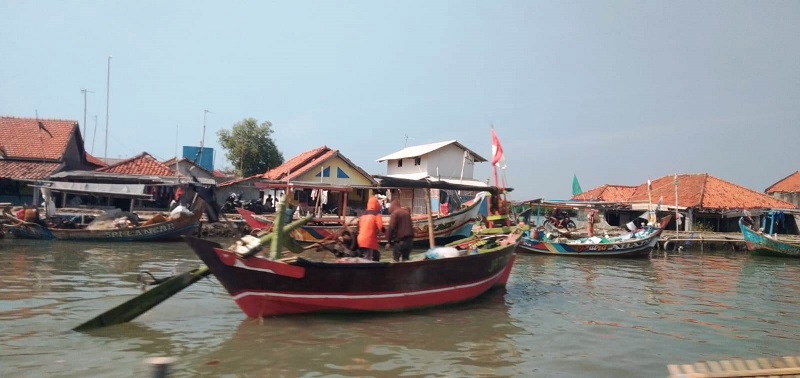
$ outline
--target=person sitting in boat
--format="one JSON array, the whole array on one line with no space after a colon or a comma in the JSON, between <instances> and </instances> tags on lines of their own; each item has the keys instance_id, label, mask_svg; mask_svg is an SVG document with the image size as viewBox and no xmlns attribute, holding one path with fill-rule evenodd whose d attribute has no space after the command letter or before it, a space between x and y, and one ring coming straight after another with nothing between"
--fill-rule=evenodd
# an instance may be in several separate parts
<instances>
[{"instance_id":1,"label":"person sitting in boat","mask_svg":"<svg viewBox=\"0 0 800 378\"><path fill-rule=\"evenodd\" d=\"M400 206L399 200L394 199L390 205L390 218L389 227L387 231L387 238L389 242L386 247L388 249L390 245L393 247L393 260L396 262L409 260L413 244L414 231L410 212L406 209Z\"/></svg>"},{"instance_id":2,"label":"person sitting in boat","mask_svg":"<svg viewBox=\"0 0 800 378\"><path fill-rule=\"evenodd\" d=\"M357 239L359 248L358 253L365 258L374 261L380 261L380 256L378 238L378 232L384 232L382 218L380 214L380 205L378 199L374 196L369 198L367 205L367 211L359 219L359 229Z\"/></svg>"}]
</instances>

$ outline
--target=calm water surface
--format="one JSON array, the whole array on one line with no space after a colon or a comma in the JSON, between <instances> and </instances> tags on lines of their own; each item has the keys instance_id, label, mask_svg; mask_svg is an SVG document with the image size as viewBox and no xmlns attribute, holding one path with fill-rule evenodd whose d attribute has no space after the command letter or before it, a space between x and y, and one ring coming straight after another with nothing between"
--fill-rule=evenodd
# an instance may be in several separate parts
<instances>
[{"instance_id":1,"label":"calm water surface","mask_svg":"<svg viewBox=\"0 0 800 378\"><path fill-rule=\"evenodd\" d=\"M131 323L86 334L71 332L71 328L140 292L137 274L144 269L160 277L193 268L200 263L184 244L114 244L52 243L0 239L0 376L146 376L148 371L142 360L154 356L178 357L173 376L404 376L667 376L666 364L740 357L753 358L800 354L800 260L755 257L739 252L711 252L655 253L650 259L622 260L519 255L506 291L495 291L467 304L402 314L295 316L259 320L247 319L214 279L203 280Z\"/></svg>"}]
</instances>

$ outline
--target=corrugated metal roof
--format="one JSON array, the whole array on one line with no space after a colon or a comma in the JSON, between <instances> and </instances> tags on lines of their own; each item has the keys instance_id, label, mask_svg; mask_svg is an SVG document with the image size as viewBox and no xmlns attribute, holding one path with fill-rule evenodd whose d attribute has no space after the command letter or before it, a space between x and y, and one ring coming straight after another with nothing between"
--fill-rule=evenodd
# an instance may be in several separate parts
<instances>
[{"instance_id":1,"label":"corrugated metal roof","mask_svg":"<svg viewBox=\"0 0 800 378\"><path fill-rule=\"evenodd\" d=\"M408 147L378 159L375 161L380 162L388 160L392 160L410 158L421 156L449 145L454 144L461 149L468 151L476 162L485 162L487 160L463 145L456 140L447 141Z\"/></svg>"}]
</instances>

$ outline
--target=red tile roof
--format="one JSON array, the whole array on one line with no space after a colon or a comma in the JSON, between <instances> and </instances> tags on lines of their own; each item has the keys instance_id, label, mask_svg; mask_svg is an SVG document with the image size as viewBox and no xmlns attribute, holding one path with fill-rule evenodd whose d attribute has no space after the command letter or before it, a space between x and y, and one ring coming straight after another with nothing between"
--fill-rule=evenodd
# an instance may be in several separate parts
<instances>
[{"instance_id":1,"label":"red tile roof","mask_svg":"<svg viewBox=\"0 0 800 378\"><path fill-rule=\"evenodd\" d=\"M85 154L86 160L87 162L100 168L108 167L108 163L107 165L104 161L91 155L87 152Z\"/></svg>"},{"instance_id":2,"label":"red tile roof","mask_svg":"<svg viewBox=\"0 0 800 378\"><path fill-rule=\"evenodd\" d=\"M637 187L633 186L609 185L607 184L582 193L571 198L574 200L588 200L614 202L626 202L634 192Z\"/></svg>"},{"instance_id":3,"label":"red tile roof","mask_svg":"<svg viewBox=\"0 0 800 378\"><path fill-rule=\"evenodd\" d=\"M227 175L221 171L215 169L215 170L212 171L214 177L223 178L228 177L228 175Z\"/></svg>"},{"instance_id":4,"label":"red tile roof","mask_svg":"<svg viewBox=\"0 0 800 378\"><path fill-rule=\"evenodd\" d=\"M164 164L160 162L148 153L144 152L143 153L134 157L104 168L98 169L99 172L132 175L167 176L171 176L175 174L171 169Z\"/></svg>"},{"instance_id":5,"label":"red tile roof","mask_svg":"<svg viewBox=\"0 0 800 378\"><path fill-rule=\"evenodd\" d=\"M67 145L74 131L79 136L79 129L76 121L68 120L43 119L8 117L0 117L0 154L8 159L31 159L55 161L60 161L65 153Z\"/></svg>"},{"instance_id":6,"label":"red tile roof","mask_svg":"<svg viewBox=\"0 0 800 378\"><path fill-rule=\"evenodd\" d=\"M268 171L260 177L271 180L291 180L306 172L332 156L337 152L325 146L323 146L312 150L304 152L296 156L279 166Z\"/></svg>"},{"instance_id":7,"label":"red tile roof","mask_svg":"<svg viewBox=\"0 0 800 378\"><path fill-rule=\"evenodd\" d=\"M764 191L768 194L772 194L778 192L791 193L795 193L800 192L800 171L797 171L792 174L788 176L780 181L774 184Z\"/></svg>"},{"instance_id":8,"label":"red tile roof","mask_svg":"<svg viewBox=\"0 0 800 378\"><path fill-rule=\"evenodd\" d=\"M0 179L25 180L39 180L44 179L56 172L61 168L62 164L57 162L23 161L13 161L0 159Z\"/></svg>"},{"instance_id":9,"label":"red tile roof","mask_svg":"<svg viewBox=\"0 0 800 378\"><path fill-rule=\"evenodd\" d=\"M337 156L365 177L375 183L374 179L366 172L341 154L337 150L333 150L325 146L304 152L287 161L281 165L262 174L249 177L232 180L219 185L221 187L233 185L252 179L283 180L293 180L310 171L317 168L326 161Z\"/></svg>"},{"instance_id":10,"label":"red tile roof","mask_svg":"<svg viewBox=\"0 0 800 378\"><path fill-rule=\"evenodd\" d=\"M775 208L792 209L796 207L792 204L720 179L707 174L684 174L677 176L678 186L678 206L711 209L730 209ZM675 189L673 175L662 177L651 182L651 194L653 203L657 203L659 198L663 197L663 203L670 205L675 204ZM633 194L628 198L627 202L648 202L647 182L635 187Z\"/></svg>"}]
</instances>

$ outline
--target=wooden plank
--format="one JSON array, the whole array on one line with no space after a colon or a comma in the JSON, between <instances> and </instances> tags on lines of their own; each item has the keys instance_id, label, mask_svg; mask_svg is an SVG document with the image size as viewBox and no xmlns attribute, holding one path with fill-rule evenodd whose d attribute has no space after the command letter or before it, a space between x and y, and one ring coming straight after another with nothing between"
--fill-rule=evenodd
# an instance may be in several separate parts
<instances>
[{"instance_id":1,"label":"wooden plank","mask_svg":"<svg viewBox=\"0 0 800 378\"><path fill-rule=\"evenodd\" d=\"M730 360L723 360L719 362L721 366L723 371L734 371L736 370Z\"/></svg>"},{"instance_id":2,"label":"wooden plank","mask_svg":"<svg viewBox=\"0 0 800 378\"><path fill-rule=\"evenodd\" d=\"M745 361L746 364L748 369L751 370L756 370L760 368L758 364L755 360L749 360Z\"/></svg>"},{"instance_id":3,"label":"wooden plank","mask_svg":"<svg viewBox=\"0 0 800 378\"><path fill-rule=\"evenodd\" d=\"M695 373L694 367L690 364L684 364L682 366L684 373L688 374L692 374Z\"/></svg>"},{"instance_id":4,"label":"wooden plank","mask_svg":"<svg viewBox=\"0 0 800 378\"><path fill-rule=\"evenodd\" d=\"M746 370L748 369L744 362L740 359L735 359L732 361L736 370Z\"/></svg>"},{"instance_id":5,"label":"wooden plank","mask_svg":"<svg viewBox=\"0 0 800 378\"><path fill-rule=\"evenodd\" d=\"M790 376L800 377L800 357L787 357L789 356L770 360L766 358L759 358L755 360L748 360L744 361L739 359L716 361L700 361L694 364L672 365L668 365L668 369L671 377L694 378L715 378L756 377L774 377L778 378Z\"/></svg>"},{"instance_id":6,"label":"wooden plank","mask_svg":"<svg viewBox=\"0 0 800 378\"><path fill-rule=\"evenodd\" d=\"M722 372L723 370L720 364L716 361L710 361L708 362L709 370L710 372L715 373Z\"/></svg>"},{"instance_id":7,"label":"wooden plank","mask_svg":"<svg viewBox=\"0 0 800 378\"><path fill-rule=\"evenodd\" d=\"M701 373L706 373L710 371L705 361L699 361L694 364L695 366L696 372Z\"/></svg>"},{"instance_id":8,"label":"wooden plank","mask_svg":"<svg viewBox=\"0 0 800 378\"><path fill-rule=\"evenodd\" d=\"M682 375L682 371L679 365L672 364L667 366L670 376L676 377Z\"/></svg>"}]
</instances>

